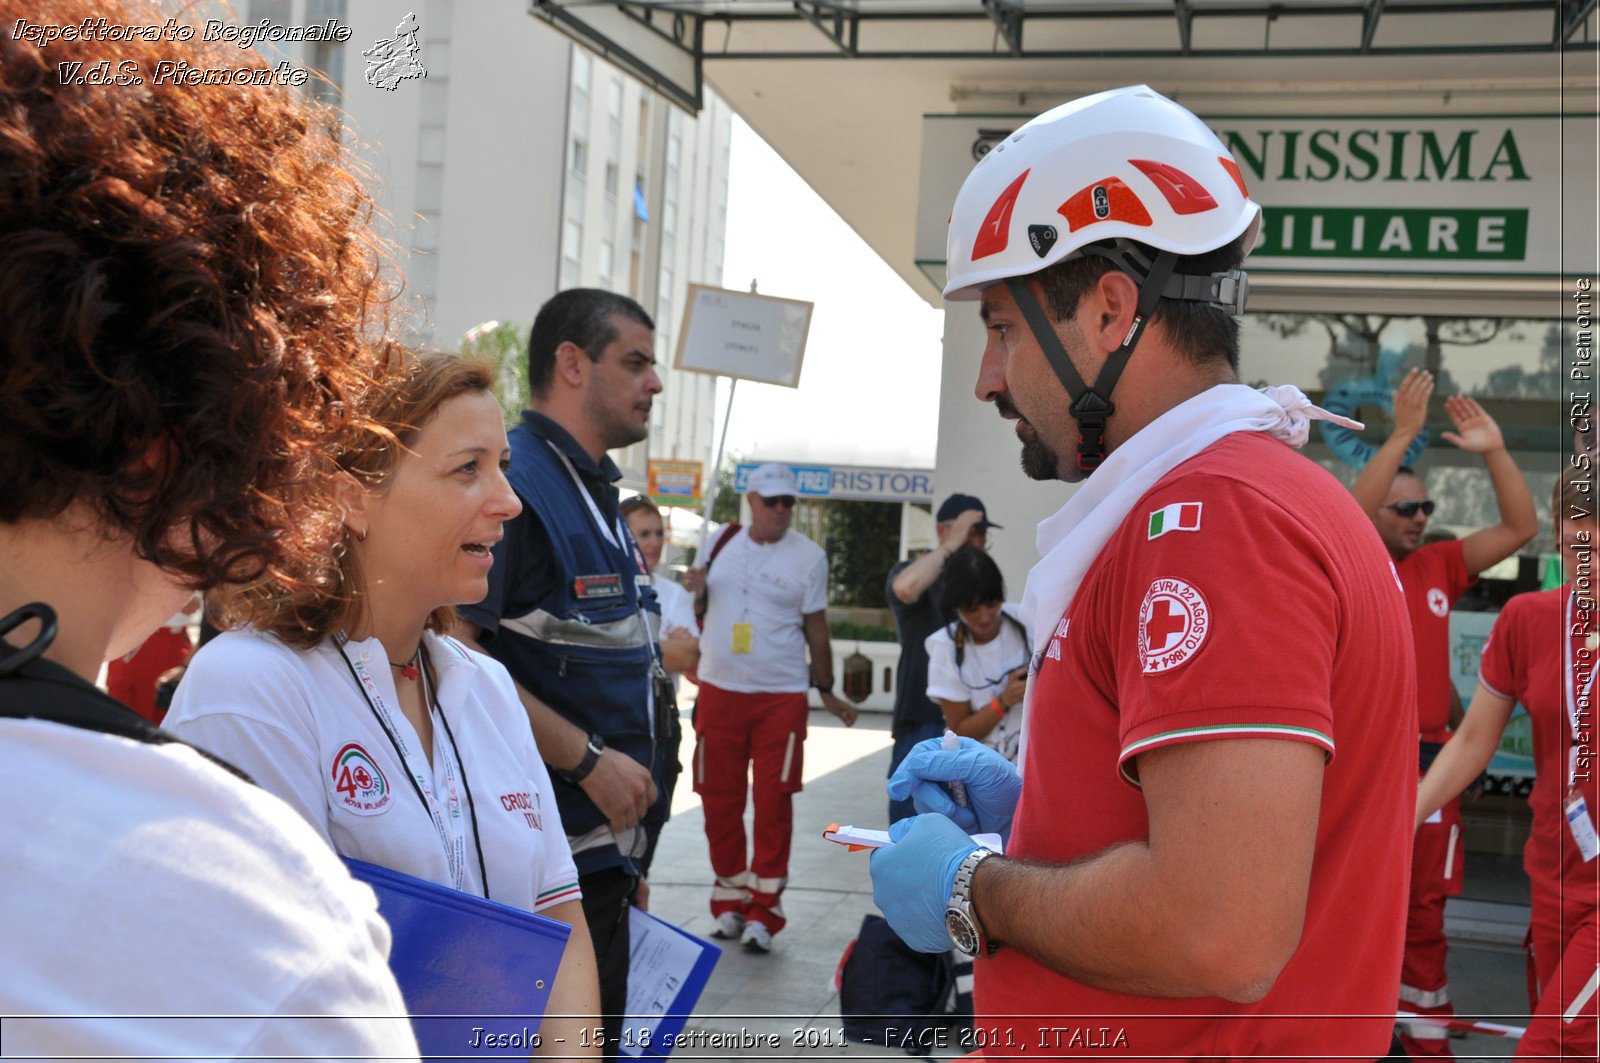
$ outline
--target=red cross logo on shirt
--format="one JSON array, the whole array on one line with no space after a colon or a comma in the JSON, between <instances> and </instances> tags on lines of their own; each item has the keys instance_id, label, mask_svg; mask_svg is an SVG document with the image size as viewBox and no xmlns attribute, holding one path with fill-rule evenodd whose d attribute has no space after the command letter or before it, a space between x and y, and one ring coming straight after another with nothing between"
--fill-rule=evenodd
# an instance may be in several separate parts
<instances>
[{"instance_id":1,"label":"red cross logo on shirt","mask_svg":"<svg viewBox=\"0 0 1600 1063\"><path fill-rule=\"evenodd\" d=\"M1159 653L1166 649L1173 636L1184 630L1188 623L1187 614L1181 607L1175 611L1172 598L1160 597L1155 599L1150 610L1150 615L1144 626L1145 641L1151 652Z\"/></svg>"},{"instance_id":2,"label":"red cross logo on shirt","mask_svg":"<svg viewBox=\"0 0 1600 1063\"><path fill-rule=\"evenodd\" d=\"M1202 648L1211 625L1209 606L1199 589L1178 579L1162 578L1152 582L1140 608L1138 628L1138 647L1142 671L1147 674L1164 672L1183 664Z\"/></svg>"}]
</instances>

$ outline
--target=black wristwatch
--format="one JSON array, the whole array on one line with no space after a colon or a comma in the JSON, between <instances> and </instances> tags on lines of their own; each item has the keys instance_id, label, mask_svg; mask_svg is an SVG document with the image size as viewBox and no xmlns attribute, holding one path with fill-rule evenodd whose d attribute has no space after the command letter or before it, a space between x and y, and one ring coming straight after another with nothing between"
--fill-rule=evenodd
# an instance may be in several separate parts
<instances>
[{"instance_id":1,"label":"black wristwatch","mask_svg":"<svg viewBox=\"0 0 1600 1063\"><path fill-rule=\"evenodd\" d=\"M822 695L831 695L834 689L831 681L826 685L813 681L811 685Z\"/></svg>"},{"instance_id":2,"label":"black wristwatch","mask_svg":"<svg viewBox=\"0 0 1600 1063\"><path fill-rule=\"evenodd\" d=\"M603 737L592 732L588 737L587 746L582 760L570 771L552 767L553 773L563 781L576 786L591 773L606 747Z\"/></svg>"}]
</instances>

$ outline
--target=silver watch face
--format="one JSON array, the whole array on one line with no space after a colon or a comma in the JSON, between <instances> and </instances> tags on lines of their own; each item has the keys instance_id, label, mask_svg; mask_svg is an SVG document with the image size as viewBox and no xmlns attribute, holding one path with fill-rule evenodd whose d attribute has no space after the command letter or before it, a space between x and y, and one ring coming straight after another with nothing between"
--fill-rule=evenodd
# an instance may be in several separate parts
<instances>
[{"instance_id":1,"label":"silver watch face","mask_svg":"<svg viewBox=\"0 0 1600 1063\"><path fill-rule=\"evenodd\" d=\"M947 931L955 948L966 955L975 956L979 948L979 936L976 927L968 916L958 908L951 907L946 909L945 918Z\"/></svg>"}]
</instances>

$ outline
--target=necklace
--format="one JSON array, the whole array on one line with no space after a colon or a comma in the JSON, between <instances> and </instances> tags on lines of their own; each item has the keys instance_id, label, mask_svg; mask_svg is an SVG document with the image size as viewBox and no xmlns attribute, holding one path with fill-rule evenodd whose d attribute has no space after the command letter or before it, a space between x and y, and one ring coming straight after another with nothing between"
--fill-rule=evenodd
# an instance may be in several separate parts
<instances>
[{"instance_id":1,"label":"necklace","mask_svg":"<svg viewBox=\"0 0 1600 1063\"><path fill-rule=\"evenodd\" d=\"M419 677L419 671L418 664L420 652L420 646L414 651L411 657L404 663L389 662L391 668L399 670L405 680L416 681Z\"/></svg>"}]
</instances>

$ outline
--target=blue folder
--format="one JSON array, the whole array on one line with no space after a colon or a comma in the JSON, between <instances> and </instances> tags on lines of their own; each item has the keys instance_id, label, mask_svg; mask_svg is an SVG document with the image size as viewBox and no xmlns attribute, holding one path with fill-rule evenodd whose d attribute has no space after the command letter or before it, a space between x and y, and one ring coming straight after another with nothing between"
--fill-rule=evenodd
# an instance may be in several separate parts
<instances>
[{"instance_id":1,"label":"blue folder","mask_svg":"<svg viewBox=\"0 0 1600 1063\"><path fill-rule=\"evenodd\" d=\"M631 948L630 953L629 1016L625 1023L619 1055L649 1063L663 1063L672 1052L722 952L719 947L636 907L630 909ZM682 951L693 958L687 963L668 972L651 967L649 935L668 935L690 947ZM704 1049L692 1046L684 1055L704 1058Z\"/></svg>"},{"instance_id":2,"label":"blue folder","mask_svg":"<svg viewBox=\"0 0 1600 1063\"><path fill-rule=\"evenodd\" d=\"M357 860L345 858L353 876L371 886L377 894L379 910L392 929L393 942L389 961L406 1003L423 1057L436 1060L493 1056L527 1058L542 1020L571 928L565 923Z\"/></svg>"}]
</instances>

